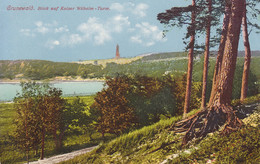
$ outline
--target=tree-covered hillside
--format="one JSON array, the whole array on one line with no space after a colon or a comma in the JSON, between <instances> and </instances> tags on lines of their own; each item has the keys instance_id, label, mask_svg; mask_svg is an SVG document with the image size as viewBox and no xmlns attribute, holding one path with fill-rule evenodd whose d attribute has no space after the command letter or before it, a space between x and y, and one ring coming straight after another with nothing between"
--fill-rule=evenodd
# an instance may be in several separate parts
<instances>
[{"instance_id":1,"label":"tree-covered hillside","mask_svg":"<svg viewBox=\"0 0 260 164\"><path fill-rule=\"evenodd\" d=\"M0 61L0 79L19 79L42 80L49 79L53 78L57 76L70 77L74 77L78 76L84 79L89 78L87 79L96 78L103 79L107 77L114 77L118 75L126 75L131 76L136 75L154 77L160 77L166 75L166 74L175 76L179 76L185 74L187 70L187 54L183 52L173 52L171 53L161 53L148 55L141 58L125 64L118 64L114 62L108 63L104 66L98 63L88 64L71 63L61 62L56 62L40 60L20 60L12 61L4 60ZM203 63L203 59L202 55L197 55L194 62L193 79L198 82L202 80ZM250 68L252 76L251 78L255 78L254 80L259 83L260 76L260 72L258 68L258 64L260 63L260 59L257 55L252 57L251 68ZM242 79L242 73L244 58L240 56L237 63L237 77ZM215 62L215 58L214 53L209 62L209 81L213 80L212 79Z\"/></svg>"},{"instance_id":2,"label":"tree-covered hillside","mask_svg":"<svg viewBox=\"0 0 260 164\"><path fill-rule=\"evenodd\" d=\"M0 61L0 78L7 78L11 79L18 78L24 78L34 80L41 80L51 78L57 76L75 76L80 75L84 76L84 74L93 74L98 72L101 70L101 66L94 65L90 64L85 65L73 63L59 62L55 62L39 60L19 60L15 61Z\"/></svg>"}]
</instances>

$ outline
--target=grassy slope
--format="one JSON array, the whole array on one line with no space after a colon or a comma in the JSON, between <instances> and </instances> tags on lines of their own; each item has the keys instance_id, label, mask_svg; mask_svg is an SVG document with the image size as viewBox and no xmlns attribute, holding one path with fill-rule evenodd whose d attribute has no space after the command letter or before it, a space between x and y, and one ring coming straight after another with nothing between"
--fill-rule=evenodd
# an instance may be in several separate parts
<instances>
[{"instance_id":1,"label":"grassy slope","mask_svg":"<svg viewBox=\"0 0 260 164\"><path fill-rule=\"evenodd\" d=\"M166 120L162 120L154 125L148 126L121 136L107 143L101 145L94 151L65 162L61 162L64 164L85 163L148 163L160 163L164 161L166 163L189 163L199 161L199 163L205 163L209 159L219 160L226 163L237 162L237 158L241 158L241 161L246 160L253 162L255 162L260 159L258 152L260 151L260 137L259 135L260 129L247 126L247 127L229 136L222 138L217 134L206 138L199 144L190 145L193 147L181 150L181 143L180 136L169 130L169 129L173 123L181 119L181 117L175 117ZM259 94L258 97L252 98L247 101L249 103L259 100ZM235 156L240 153L244 153L242 155L231 159L226 153ZM260 109L258 109L258 117L260 120ZM230 143L230 141L235 142L238 146ZM192 111L189 115L193 114L197 111ZM179 156L178 158L172 159L175 156ZM250 157L244 157L250 154ZM196 150L195 147L199 147ZM233 150L236 153L232 153Z\"/></svg>"}]
</instances>

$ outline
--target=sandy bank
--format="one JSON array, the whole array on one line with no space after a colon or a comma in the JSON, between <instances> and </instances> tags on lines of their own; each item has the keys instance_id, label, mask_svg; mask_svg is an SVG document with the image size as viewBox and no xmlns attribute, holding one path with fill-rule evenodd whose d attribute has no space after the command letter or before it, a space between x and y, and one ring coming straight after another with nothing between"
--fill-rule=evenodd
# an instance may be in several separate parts
<instances>
[{"instance_id":1,"label":"sandy bank","mask_svg":"<svg viewBox=\"0 0 260 164\"><path fill-rule=\"evenodd\" d=\"M95 78L91 79L83 79L78 77L74 78L68 77L57 77L53 78L45 80L35 80L37 82L46 82L53 83L70 82L103 82L106 80L104 79L99 79ZM22 79L11 79L13 80L7 79L0 79L0 85L1 83L4 84L13 84L11 83L16 84L22 82L34 81L34 80Z\"/></svg>"}]
</instances>

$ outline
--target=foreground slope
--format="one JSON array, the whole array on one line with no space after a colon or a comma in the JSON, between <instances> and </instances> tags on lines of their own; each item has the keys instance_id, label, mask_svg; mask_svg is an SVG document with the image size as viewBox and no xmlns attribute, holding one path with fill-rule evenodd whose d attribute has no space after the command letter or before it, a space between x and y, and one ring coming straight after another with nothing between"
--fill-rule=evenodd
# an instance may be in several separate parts
<instances>
[{"instance_id":1,"label":"foreground slope","mask_svg":"<svg viewBox=\"0 0 260 164\"><path fill-rule=\"evenodd\" d=\"M181 117L174 117L170 119L163 120L153 125L145 127L139 130L134 131L119 137L107 143L101 145L96 149L90 153L77 157L64 163L128 163L191 163L196 162L203 163L215 161L218 163L242 163L255 163L260 161L260 156L258 152L260 152L260 103L254 103L253 105L246 105L239 108L240 117L243 118L254 110L254 114L249 117L244 119L245 125L242 129L228 136L223 137L216 133L210 135L200 142L194 141L182 149L181 142L181 134L176 134L171 130L171 126L177 121L181 120ZM259 102L259 96L254 98ZM193 111L190 115L197 111Z\"/></svg>"}]
</instances>

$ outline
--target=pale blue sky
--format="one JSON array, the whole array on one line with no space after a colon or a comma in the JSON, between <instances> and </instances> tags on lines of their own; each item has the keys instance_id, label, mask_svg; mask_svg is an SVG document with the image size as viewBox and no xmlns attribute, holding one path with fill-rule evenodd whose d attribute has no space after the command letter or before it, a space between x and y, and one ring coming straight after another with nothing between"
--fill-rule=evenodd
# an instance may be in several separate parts
<instances>
[{"instance_id":1,"label":"pale blue sky","mask_svg":"<svg viewBox=\"0 0 260 164\"><path fill-rule=\"evenodd\" d=\"M129 57L152 52L162 52L183 51L184 47L182 40L185 29L175 29L167 34L166 38L162 38L162 32L165 27L156 20L157 14L166 10L174 6L180 6L191 3L189 1L177 0L105 0L0 0L0 56L0 60L35 59L40 59L56 61L71 61L95 59L111 58L115 56L116 44L118 43L120 47L120 52L122 57ZM252 50L260 50L259 39L259 35L252 33L250 36ZM13 7L20 7L33 6L35 10L29 11L20 11L6 10L9 5ZM92 8L106 7L111 9L108 11L102 11L98 10L90 11L85 10L81 11L77 10L77 7L94 7ZM75 11L61 11L60 7L74 7ZM49 7L48 11L37 11L38 7ZM51 11L51 7L59 7L59 11ZM243 46L239 45L242 51Z\"/></svg>"}]
</instances>

